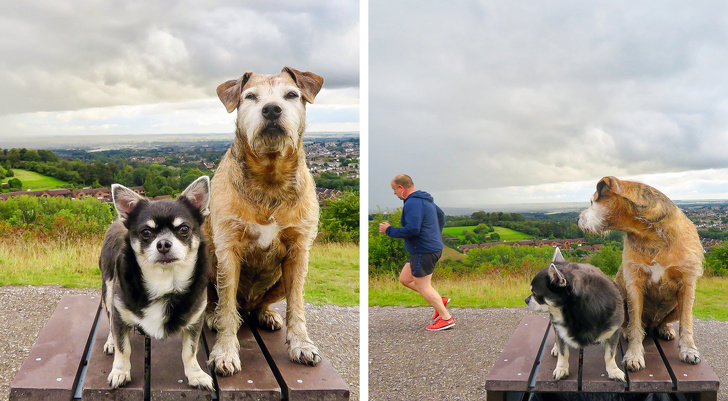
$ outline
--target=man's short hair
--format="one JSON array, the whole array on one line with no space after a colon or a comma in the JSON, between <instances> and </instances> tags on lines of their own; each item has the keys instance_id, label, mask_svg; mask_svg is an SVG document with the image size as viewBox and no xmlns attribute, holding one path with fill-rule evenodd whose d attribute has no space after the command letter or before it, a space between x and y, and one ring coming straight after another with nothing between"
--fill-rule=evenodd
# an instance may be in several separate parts
<instances>
[{"instance_id":1,"label":"man's short hair","mask_svg":"<svg viewBox=\"0 0 728 401\"><path fill-rule=\"evenodd\" d=\"M405 188L409 189L414 187L414 184L410 176L409 176L405 174L401 174L396 176L393 180L393 181L396 186L401 185Z\"/></svg>"}]
</instances>

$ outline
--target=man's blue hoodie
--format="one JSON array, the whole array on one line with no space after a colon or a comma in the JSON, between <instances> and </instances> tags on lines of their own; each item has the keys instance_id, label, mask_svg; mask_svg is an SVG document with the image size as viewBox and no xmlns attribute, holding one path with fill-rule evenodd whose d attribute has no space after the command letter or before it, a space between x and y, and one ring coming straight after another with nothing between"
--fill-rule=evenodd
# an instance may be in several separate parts
<instances>
[{"instance_id":1,"label":"man's blue hoodie","mask_svg":"<svg viewBox=\"0 0 728 401\"><path fill-rule=\"evenodd\" d=\"M444 225L444 212L434 203L434 199L429 193L419 190L410 194L404 201L404 205L401 218L401 227L395 227L391 226L387 228L386 234L392 238L404 238L405 249L412 254L433 253L443 251L443 246L441 234Z\"/></svg>"}]
</instances>

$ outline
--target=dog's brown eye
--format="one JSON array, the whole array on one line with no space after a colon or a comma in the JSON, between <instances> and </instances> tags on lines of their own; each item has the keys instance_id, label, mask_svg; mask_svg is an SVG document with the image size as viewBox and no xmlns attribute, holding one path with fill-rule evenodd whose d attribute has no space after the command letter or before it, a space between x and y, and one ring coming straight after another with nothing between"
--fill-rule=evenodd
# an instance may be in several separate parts
<instances>
[{"instance_id":1,"label":"dog's brown eye","mask_svg":"<svg viewBox=\"0 0 728 401\"><path fill-rule=\"evenodd\" d=\"M252 93L248 93L245 97L245 99L250 100L256 100L256 95Z\"/></svg>"},{"instance_id":2,"label":"dog's brown eye","mask_svg":"<svg viewBox=\"0 0 728 401\"><path fill-rule=\"evenodd\" d=\"M285 98L290 100L293 99L297 99L298 97L298 93L294 91L291 91L286 94Z\"/></svg>"},{"instance_id":3,"label":"dog's brown eye","mask_svg":"<svg viewBox=\"0 0 728 401\"><path fill-rule=\"evenodd\" d=\"M178 230L178 231L181 235L185 235L189 234L190 228L190 227L186 225L182 225Z\"/></svg>"},{"instance_id":4,"label":"dog's brown eye","mask_svg":"<svg viewBox=\"0 0 728 401\"><path fill-rule=\"evenodd\" d=\"M152 237L152 232L149 228L145 228L141 230L140 234L142 238L146 240Z\"/></svg>"}]
</instances>

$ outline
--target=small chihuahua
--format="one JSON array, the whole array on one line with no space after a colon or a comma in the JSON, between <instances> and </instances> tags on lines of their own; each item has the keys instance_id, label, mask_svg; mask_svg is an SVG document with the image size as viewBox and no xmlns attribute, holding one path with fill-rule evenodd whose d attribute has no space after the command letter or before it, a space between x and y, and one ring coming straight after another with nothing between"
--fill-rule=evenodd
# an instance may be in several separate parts
<instances>
[{"instance_id":1,"label":"small chihuahua","mask_svg":"<svg viewBox=\"0 0 728 401\"><path fill-rule=\"evenodd\" d=\"M530 310L549 313L556 336L556 340L551 355L558 357L557 365L553 373L554 380L559 380L569 375L569 347L581 348L597 343L605 343L605 360L608 377L613 380L625 381L626 377L616 364L615 359L620 330L624 317L623 300L616 284L596 267L588 264L567 262L561 254L560 249L556 248L551 264L536 274L531 284L531 295L524 299Z\"/></svg>"},{"instance_id":2,"label":"small chihuahua","mask_svg":"<svg viewBox=\"0 0 728 401\"><path fill-rule=\"evenodd\" d=\"M109 228L104 239L99 263L102 274L102 303L110 322L109 335L104 347L105 354L114 354L113 368L107 379L111 387L117 388L130 382L130 330L135 327L152 337L160 339L180 331L183 339L182 356L185 374L191 386L214 391L212 378L201 369L196 357L207 299L208 272L209 268L201 226L208 213L210 182L208 177L204 176L190 184L176 200L149 201L123 185L112 184L113 202L119 217Z\"/></svg>"}]
</instances>

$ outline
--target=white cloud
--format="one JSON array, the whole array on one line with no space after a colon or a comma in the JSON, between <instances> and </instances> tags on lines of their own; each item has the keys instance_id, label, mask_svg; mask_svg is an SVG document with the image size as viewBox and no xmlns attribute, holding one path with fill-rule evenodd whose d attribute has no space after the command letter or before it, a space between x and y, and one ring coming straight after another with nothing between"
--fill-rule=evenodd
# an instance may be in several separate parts
<instances>
[{"instance_id":1,"label":"white cloud","mask_svg":"<svg viewBox=\"0 0 728 401\"><path fill-rule=\"evenodd\" d=\"M369 6L370 36L370 152L372 156L370 206L389 202L388 180L397 173L410 173L419 187L453 203L448 206L508 199L507 187L525 188L556 183L589 181L605 175L629 176L727 168L728 160L724 155L728 140L728 69L728 29L719 16L728 12L728 3L715 1L693 4L671 1L656 9L648 4L619 1L600 3L565 0L544 4L525 1L467 1L453 3L373 0ZM543 199L569 198L550 191Z\"/></svg>"}]
</instances>

